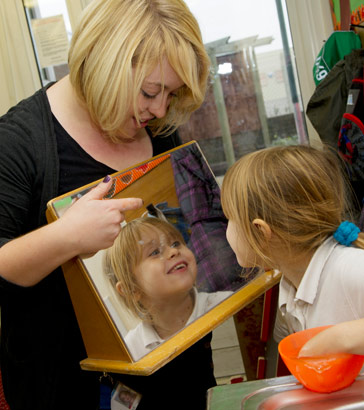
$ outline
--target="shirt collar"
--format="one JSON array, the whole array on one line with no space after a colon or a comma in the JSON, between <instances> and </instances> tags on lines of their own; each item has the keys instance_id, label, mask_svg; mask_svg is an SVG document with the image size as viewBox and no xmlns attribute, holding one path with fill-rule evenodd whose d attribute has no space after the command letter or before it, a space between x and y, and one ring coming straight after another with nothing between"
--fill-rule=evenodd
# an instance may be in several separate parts
<instances>
[{"instance_id":1,"label":"shirt collar","mask_svg":"<svg viewBox=\"0 0 364 410\"><path fill-rule=\"evenodd\" d=\"M154 348L164 342L164 341L158 334L152 325L148 323L143 322L142 324L141 333L142 339L144 342L145 348L149 350Z\"/></svg>"},{"instance_id":2,"label":"shirt collar","mask_svg":"<svg viewBox=\"0 0 364 410\"><path fill-rule=\"evenodd\" d=\"M161 338L153 326L149 323L143 322L141 331L142 335L142 339L144 342L145 348L152 349L156 347L165 341L165 340ZM189 325L193 321L199 316L199 308L198 303L195 302L198 300L198 293L196 287L194 287L193 290L194 304L194 308L185 326Z\"/></svg>"}]
</instances>

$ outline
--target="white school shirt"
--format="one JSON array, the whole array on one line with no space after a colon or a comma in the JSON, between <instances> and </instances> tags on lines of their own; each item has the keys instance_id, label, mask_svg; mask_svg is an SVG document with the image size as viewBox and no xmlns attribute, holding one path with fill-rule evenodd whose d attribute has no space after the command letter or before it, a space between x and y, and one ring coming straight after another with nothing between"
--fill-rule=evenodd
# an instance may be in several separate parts
<instances>
[{"instance_id":1,"label":"white school shirt","mask_svg":"<svg viewBox=\"0 0 364 410\"><path fill-rule=\"evenodd\" d=\"M333 237L329 237L315 252L297 290L283 275L279 287L279 295L277 315L274 332L274 339L278 342L289 334L309 328L340 323L340 322L364 318L364 249L340 245Z\"/></svg>"},{"instance_id":2,"label":"white school shirt","mask_svg":"<svg viewBox=\"0 0 364 410\"><path fill-rule=\"evenodd\" d=\"M158 334L152 324L143 321L135 327L135 328L128 332L125 338L126 345L134 360L138 360L165 341ZM211 293L197 292L197 288L194 288L194 297L195 303L193 311L188 320L185 326L188 325L212 308L232 294L234 292L228 291L223 291Z\"/></svg>"}]
</instances>

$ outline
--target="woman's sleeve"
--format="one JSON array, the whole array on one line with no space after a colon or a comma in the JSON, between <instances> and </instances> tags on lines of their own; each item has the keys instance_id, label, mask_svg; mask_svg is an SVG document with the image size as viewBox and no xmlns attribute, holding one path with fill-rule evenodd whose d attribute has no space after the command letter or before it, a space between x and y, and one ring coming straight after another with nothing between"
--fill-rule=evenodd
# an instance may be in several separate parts
<instances>
[{"instance_id":1,"label":"woman's sleeve","mask_svg":"<svg viewBox=\"0 0 364 410\"><path fill-rule=\"evenodd\" d=\"M22 235L36 228L37 216L39 212L39 202L34 197L34 188L40 175L36 175L36 157L34 147L27 134L27 130L11 123L7 123L2 116L0 119L0 247L9 241ZM5 289L14 290L18 287L1 278L0 283L0 292L2 293Z\"/></svg>"},{"instance_id":2,"label":"woman's sleeve","mask_svg":"<svg viewBox=\"0 0 364 410\"><path fill-rule=\"evenodd\" d=\"M37 211L34 204L36 198L33 197L34 188L36 184L36 159L33 146L26 134L27 130L23 130L16 126L0 122L0 246L10 240L28 232L35 227L33 221L37 219L35 216Z\"/></svg>"}]
</instances>

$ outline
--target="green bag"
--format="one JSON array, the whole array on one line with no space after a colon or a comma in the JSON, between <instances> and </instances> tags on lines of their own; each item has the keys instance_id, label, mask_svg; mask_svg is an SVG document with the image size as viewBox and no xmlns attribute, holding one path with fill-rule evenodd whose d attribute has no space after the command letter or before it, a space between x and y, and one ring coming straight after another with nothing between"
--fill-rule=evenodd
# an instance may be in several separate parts
<instances>
[{"instance_id":1,"label":"green bag","mask_svg":"<svg viewBox=\"0 0 364 410\"><path fill-rule=\"evenodd\" d=\"M315 61L313 69L313 75L316 86L321 82L336 63L341 60L354 49L361 49L361 43L359 35L352 31L334 31L325 42Z\"/></svg>"}]
</instances>

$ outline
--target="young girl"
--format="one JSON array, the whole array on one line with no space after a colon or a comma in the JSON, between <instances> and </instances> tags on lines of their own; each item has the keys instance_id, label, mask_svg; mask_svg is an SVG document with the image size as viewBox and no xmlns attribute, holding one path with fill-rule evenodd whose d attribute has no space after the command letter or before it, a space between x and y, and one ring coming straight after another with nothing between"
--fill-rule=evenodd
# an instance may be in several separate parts
<instances>
[{"instance_id":1,"label":"young girl","mask_svg":"<svg viewBox=\"0 0 364 410\"><path fill-rule=\"evenodd\" d=\"M240 265L245 267L256 266L279 269L283 274L280 285L279 302L274 336L277 341L291 333L313 327L332 324L364 317L364 250L364 236L354 224L346 221L348 199L345 180L341 172L338 158L331 152L304 146L286 146L269 148L246 155L229 169L224 179L222 189L222 207L228 219L227 238L236 255Z\"/></svg>"},{"instance_id":2,"label":"young girl","mask_svg":"<svg viewBox=\"0 0 364 410\"><path fill-rule=\"evenodd\" d=\"M165 340L209 310L233 292L198 293L194 285L196 280L197 270L196 258L187 246L180 232L171 224L163 220L153 217L137 218L126 224L115 241L113 246L106 251L104 259L104 270L107 275L115 278L117 290L121 296L125 304L134 314L142 319L141 323L127 334L125 340L129 350L135 360L139 359Z\"/></svg>"}]
</instances>

